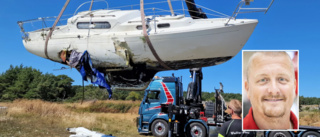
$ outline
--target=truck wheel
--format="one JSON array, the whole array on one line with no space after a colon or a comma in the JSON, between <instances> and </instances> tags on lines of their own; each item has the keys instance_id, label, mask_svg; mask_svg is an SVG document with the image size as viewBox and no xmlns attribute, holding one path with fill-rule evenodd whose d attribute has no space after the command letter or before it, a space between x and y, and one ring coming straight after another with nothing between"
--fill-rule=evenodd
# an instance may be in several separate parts
<instances>
[{"instance_id":1,"label":"truck wheel","mask_svg":"<svg viewBox=\"0 0 320 137\"><path fill-rule=\"evenodd\" d=\"M313 131L309 131L305 132L302 136L303 137L320 137L320 133Z\"/></svg>"},{"instance_id":2,"label":"truck wheel","mask_svg":"<svg viewBox=\"0 0 320 137\"><path fill-rule=\"evenodd\" d=\"M285 131L273 131L269 133L268 137L292 137L290 133Z\"/></svg>"},{"instance_id":3,"label":"truck wheel","mask_svg":"<svg viewBox=\"0 0 320 137\"><path fill-rule=\"evenodd\" d=\"M168 133L168 125L166 121L162 120L155 120L152 124L151 128L153 136L158 137L166 137Z\"/></svg>"},{"instance_id":4,"label":"truck wheel","mask_svg":"<svg viewBox=\"0 0 320 137\"><path fill-rule=\"evenodd\" d=\"M194 123L190 124L187 128L187 136L190 137L205 137L206 135L206 130L204 126L202 124L198 123Z\"/></svg>"}]
</instances>

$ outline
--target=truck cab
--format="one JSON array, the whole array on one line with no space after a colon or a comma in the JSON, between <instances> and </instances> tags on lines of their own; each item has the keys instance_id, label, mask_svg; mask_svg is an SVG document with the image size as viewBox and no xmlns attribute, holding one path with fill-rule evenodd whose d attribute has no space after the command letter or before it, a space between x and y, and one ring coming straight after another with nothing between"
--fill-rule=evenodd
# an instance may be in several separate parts
<instances>
[{"instance_id":1,"label":"truck cab","mask_svg":"<svg viewBox=\"0 0 320 137\"><path fill-rule=\"evenodd\" d=\"M168 126L167 122L169 119L167 114L161 113L161 104L167 104L178 105L183 104L183 94L182 83L180 79L181 78L173 77L162 77L164 78L155 77L151 82L145 91L144 97L143 100L140 105L139 111L139 115L140 115L137 120L138 132L141 133L150 133L150 131L161 136L162 135L167 135L168 130ZM156 130L151 130L153 129L158 129Z\"/></svg>"}]
</instances>

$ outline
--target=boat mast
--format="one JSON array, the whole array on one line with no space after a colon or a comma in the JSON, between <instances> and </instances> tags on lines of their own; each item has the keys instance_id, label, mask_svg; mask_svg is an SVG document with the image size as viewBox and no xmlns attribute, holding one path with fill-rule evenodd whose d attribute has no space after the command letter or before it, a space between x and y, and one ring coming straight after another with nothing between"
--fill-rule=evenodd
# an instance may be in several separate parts
<instances>
[{"instance_id":1,"label":"boat mast","mask_svg":"<svg viewBox=\"0 0 320 137\"><path fill-rule=\"evenodd\" d=\"M190 15L193 19L203 19L207 18L206 14L203 12L201 8L197 8L197 6L195 4L194 0L185 0L186 4L188 8L188 11Z\"/></svg>"}]
</instances>

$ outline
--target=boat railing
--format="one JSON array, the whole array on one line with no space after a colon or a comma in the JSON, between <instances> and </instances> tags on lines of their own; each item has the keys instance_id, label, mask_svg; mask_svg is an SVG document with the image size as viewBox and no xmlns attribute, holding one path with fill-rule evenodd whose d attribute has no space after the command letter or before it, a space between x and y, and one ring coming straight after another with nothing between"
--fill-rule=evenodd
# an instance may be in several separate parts
<instances>
[{"instance_id":1,"label":"boat railing","mask_svg":"<svg viewBox=\"0 0 320 137\"><path fill-rule=\"evenodd\" d=\"M85 2L78 6L78 7L75 11L73 15L76 15L77 11L83 6L86 4L90 4L88 3L92 4L90 5L90 9L89 10L93 9L92 8L93 3L100 2L104 2L107 6L106 10L107 9L109 9L109 5L107 1L103 0L96 0L94 1L89 1Z\"/></svg>"},{"instance_id":2,"label":"boat railing","mask_svg":"<svg viewBox=\"0 0 320 137\"><path fill-rule=\"evenodd\" d=\"M170 0L172 3L173 9L169 8L165 9L169 5L165 5L169 3L167 2L169 1L165 0L163 1L159 1L147 3L144 3L145 8L145 14L148 15L160 16L165 15L173 15L171 16L179 15L190 16L189 14L185 14L189 12L188 8L184 5L189 1L181 0ZM23 40L27 40L29 39L28 34L29 36L28 32L33 31L43 31L43 32L51 29L52 24L54 24L54 21L59 17L55 16L51 16L53 17L41 17L34 19L26 20L22 21L18 21L18 24L21 30ZM109 7L109 3L105 0L95 0L93 1L89 1L85 2L78 6L74 13L72 14L62 15L62 16L58 23L60 25L64 25L66 24L68 19L78 13L83 6L91 3L90 8L91 9L93 4L98 2L107 4L105 9L110 10L120 9L122 10L139 9L140 4L134 4L122 6L114 7ZM192 3L190 3L195 5L198 7L206 10L206 14L215 17L225 18L229 18L230 16L198 4ZM195 12L199 13L199 11L192 11ZM165 4L162 7L161 4ZM163 8L159 8L159 4L161 7ZM55 28L55 30L57 29L59 28ZM174 12L174 14L171 13Z\"/></svg>"},{"instance_id":3,"label":"boat railing","mask_svg":"<svg viewBox=\"0 0 320 137\"><path fill-rule=\"evenodd\" d=\"M225 25L229 25L227 24L229 23L231 19L236 19L239 13L240 14L250 13L259 12L264 12L265 14L267 13L269 9L272 5L274 1L275 0L271 0L271 1L268 7L264 8L243 8L244 5L250 5L250 2L253 2L253 0L241 0L234 11L232 15L233 16L230 16L228 20L225 24Z\"/></svg>"},{"instance_id":4,"label":"boat railing","mask_svg":"<svg viewBox=\"0 0 320 137\"><path fill-rule=\"evenodd\" d=\"M29 35L28 32L31 31L45 31L51 29L51 27L54 22L57 18L57 16L53 16L51 17L40 17L38 18L21 21L19 21L17 22L20 28L22 34L22 38L25 40L27 40L29 39ZM67 15L63 15L63 18L60 19L58 23L60 24L58 25L65 25L67 22L68 18L72 16L73 15L69 14Z\"/></svg>"},{"instance_id":5,"label":"boat railing","mask_svg":"<svg viewBox=\"0 0 320 137\"><path fill-rule=\"evenodd\" d=\"M185 14L189 11L188 9L185 5L186 2L191 4L195 5L200 8L208 10L206 12L207 15L210 15L214 17L229 18L230 16L225 14L211 9L201 5L193 3L183 0L171 0L173 7L174 14L172 15L179 15L190 16L189 14ZM147 3L144 3L144 6L146 6L145 10L145 14L150 15L157 13L171 13L171 9L158 8L159 6L159 4L166 4L169 2L166 0L164 1L159 1ZM139 8L140 4L133 4L131 5L127 5L115 7L108 8L111 9L135 9ZM198 11L194 11L192 12L201 13ZM157 7L152 7L154 5ZM169 14L164 14L167 15L171 15ZM165 7L164 5L163 7Z\"/></svg>"}]
</instances>

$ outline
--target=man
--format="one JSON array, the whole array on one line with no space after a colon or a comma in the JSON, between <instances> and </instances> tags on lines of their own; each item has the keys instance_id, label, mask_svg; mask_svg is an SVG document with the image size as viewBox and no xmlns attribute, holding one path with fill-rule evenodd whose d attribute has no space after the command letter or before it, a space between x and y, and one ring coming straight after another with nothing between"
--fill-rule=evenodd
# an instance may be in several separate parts
<instances>
[{"instance_id":1,"label":"man","mask_svg":"<svg viewBox=\"0 0 320 137\"><path fill-rule=\"evenodd\" d=\"M298 129L298 122L297 118L294 114L290 109L296 96L295 92L296 86L296 82L294 70L294 66L290 57L286 52L276 51L268 51L264 52L257 52L253 54L249 60L246 72L245 89L247 93L247 96L250 101L252 106L249 111L243 122L243 130L264 129Z\"/></svg>"},{"instance_id":2,"label":"man","mask_svg":"<svg viewBox=\"0 0 320 137\"><path fill-rule=\"evenodd\" d=\"M242 107L240 101L238 100L232 99L234 100L231 100L226 111L225 112L231 115L232 120L230 120L224 123L220 129L218 136L219 137L240 137L244 136L241 134L249 134L249 132L242 132L242 118L241 120Z\"/></svg>"}]
</instances>

